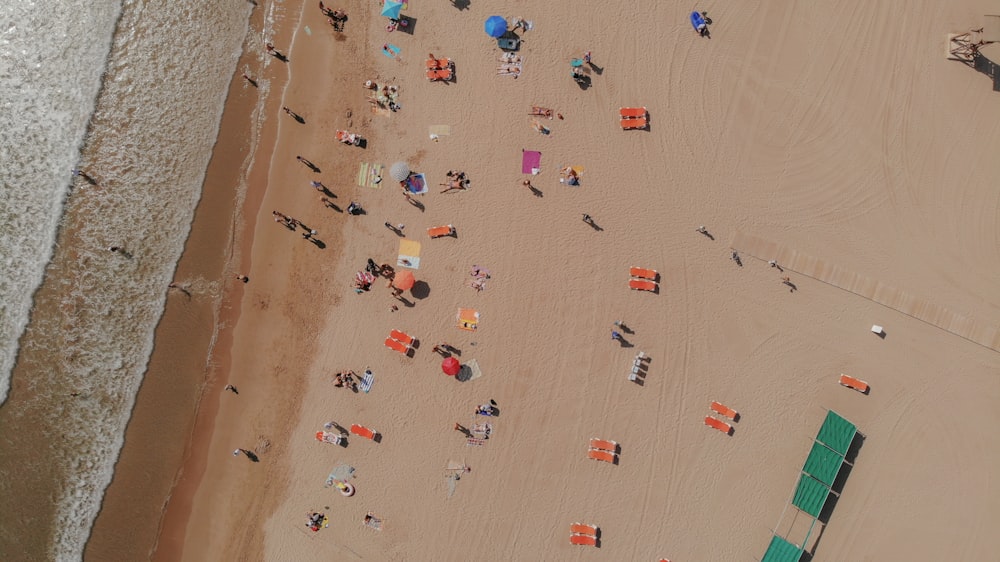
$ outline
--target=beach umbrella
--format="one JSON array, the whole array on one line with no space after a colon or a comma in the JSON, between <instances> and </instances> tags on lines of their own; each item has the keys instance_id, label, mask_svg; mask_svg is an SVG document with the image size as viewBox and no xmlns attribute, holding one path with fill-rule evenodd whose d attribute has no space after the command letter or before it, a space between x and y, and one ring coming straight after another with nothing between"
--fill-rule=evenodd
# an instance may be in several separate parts
<instances>
[{"instance_id":1,"label":"beach umbrella","mask_svg":"<svg viewBox=\"0 0 1000 562\"><path fill-rule=\"evenodd\" d=\"M447 375L452 376L456 376L460 372L461 368L460 362L456 358L452 357L447 357L442 362L442 371Z\"/></svg>"},{"instance_id":2,"label":"beach umbrella","mask_svg":"<svg viewBox=\"0 0 1000 562\"><path fill-rule=\"evenodd\" d=\"M395 288L402 290L408 290L412 288L416 282L412 272L408 270L401 270L395 274L392 284Z\"/></svg>"},{"instance_id":3,"label":"beach umbrella","mask_svg":"<svg viewBox=\"0 0 1000 562\"><path fill-rule=\"evenodd\" d=\"M396 20L400 19L401 10L403 6L403 3L387 0L384 4L381 13L382 16Z\"/></svg>"},{"instance_id":4,"label":"beach umbrella","mask_svg":"<svg viewBox=\"0 0 1000 562\"><path fill-rule=\"evenodd\" d=\"M404 181L410 176L410 169L407 163L400 161L393 164L390 169L390 176L397 181Z\"/></svg>"},{"instance_id":5,"label":"beach umbrella","mask_svg":"<svg viewBox=\"0 0 1000 562\"><path fill-rule=\"evenodd\" d=\"M485 20L484 27L485 32L491 37L498 38L504 35L507 31L507 21L501 16L492 16Z\"/></svg>"}]
</instances>

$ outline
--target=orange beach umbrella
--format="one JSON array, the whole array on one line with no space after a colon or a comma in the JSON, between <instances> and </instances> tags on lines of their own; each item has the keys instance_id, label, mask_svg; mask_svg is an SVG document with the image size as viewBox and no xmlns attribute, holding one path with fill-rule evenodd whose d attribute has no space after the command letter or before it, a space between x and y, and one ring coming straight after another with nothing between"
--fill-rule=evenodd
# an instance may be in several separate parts
<instances>
[{"instance_id":1,"label":"orange beach umbrella","mask_svg":"<svg viewBox=\"0 0 1000 562\"><path fill-rule=\"evenodd\" d=\"M401 270L396 273L391 284L396 288L402 290L408 290L412 288L416 282L412 272L408 270Z\"/></svg>"}]
</instances>

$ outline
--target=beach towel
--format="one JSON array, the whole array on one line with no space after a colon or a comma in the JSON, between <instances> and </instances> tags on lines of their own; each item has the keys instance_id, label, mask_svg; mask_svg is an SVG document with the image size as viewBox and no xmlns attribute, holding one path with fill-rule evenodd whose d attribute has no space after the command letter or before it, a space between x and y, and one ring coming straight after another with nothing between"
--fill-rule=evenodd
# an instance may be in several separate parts
<instances>
[{"instance_id":1,"label":"beach towel","mask_svg":"<svg viewBox=\"0 0 1000 562\"><path fill-rule=\"evenodd\" d=\"M535 151L530 151L522 150L522 174L528 174L537 175L540 171L541 152Z\"/></svg>"},{"instance_id":2,"label":"beach towel","mask_svg":"<svg viewBox=\"0 0 1000 562\"><path fill-rule=\"evenodd\" d=\"M372 386L374 378L373 374L370 370L366 370L359 386L360 390L365 393L369 392Z\"/></svg>"},{"instance_id":3,"label":"beach towel","mask_svg":"<svg viewBox=\"0 0 1000 562\"><path fill-rule=\"evenodd\" d=\"M397 266L415 269L419 269L420 261L420 243L415 241L403 238L399 242L399 251L397 261Z\"/></svg>"},{"instance_id":4,"label":"beach towel","mask_svg":"<svg viewBox=\"0 0 1000 562\"><path fill-rule=\"evenodd\" d=\"M470 331L474 331L478 328L479 312L473 309L459 308L457 316L457 326L462 329Z\"/></svg>"},{"instance_id":5,"label":"beach towel","mask_svg":"<svg viewBox=\"0 0 1000 562\"><path fill-rule=\"evenodd\" d=\"M384 167L382 164L378 164L363 162L360 165L357 177L357 186L362 187L380 188L381 183L381 178Z\"/></svg>"},{"instance_id":6,"label":"beach towel","mask_svg":"<svg viewBox=\"0 0 1000 562\"><path fill-rule=\"evenodd\" d=\"M388 57L394 59L398 58L401 48L392 44L386 44L382 50L383 54Z\"/></svg>"},{"instance_id":7,"label":"beach towel","mask_svg":"<svg viewBox=\"0 0 1000 562\"><path fill-rule=\"evenodd\" d=\"M429 128L429 135L438 137L443 136L447 136L451 134L451 125L430 125Z\"/></svg>"}]
</instances>

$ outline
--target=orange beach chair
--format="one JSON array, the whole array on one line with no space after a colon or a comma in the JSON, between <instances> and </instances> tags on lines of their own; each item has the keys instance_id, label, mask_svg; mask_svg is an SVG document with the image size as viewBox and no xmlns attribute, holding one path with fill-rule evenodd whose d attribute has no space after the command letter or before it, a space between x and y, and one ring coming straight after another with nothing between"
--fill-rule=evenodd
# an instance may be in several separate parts
<instances>
[{"instance_id":1,"label":"orange beach chair","mask_svg":"<svg viewBox=\"0 0 1000 562\"><path fill-rule=\"evenodd\" d=\"M620 108L620 116L624 119L633 119L642 118L646 117L647 113L646 107L636 107L634 108Z\"/></svg>"},{"instance_id":2,"label":"orange beach chair","mask_svg":"<svg viewBox=\"0 0 1000 562\"><path fill-rule=\"evenodd\" d=\"M449 68L442 68L444 69L430 70L427 71L427 79L431 81L447 81L451 80L452 76L452 70Z\"/></svg>"},{"instance_id":3,"label":"orange beach chair","mask_svg":"<svg viewBox=\"0 0 1000 562\"><path fill-rule=\"evenodd\" d=\"M588 456L590 459L599 460L610 463L614 464L617 458L617 454L613 452L603 450L595 449L590 449L588 452Z\"/></svg>"},{"instance_id":4,"label":"orange beach chair","mask_svg":"<svg viewBox=\"0 0 1000 562\"><path fill-rule=\"evenodd\" d=\"M395 340L408 346L412 345L414 338L405 333L398 330L393 329L390 333L390 337Z\"/></svg>"},{"instance_id":5,"label":"orange beach chair","mask_svg":"<svg viewBox=\"0 0 1000 562\"><path fill-rule=\"evenodd\" d=\"M428 70L437 70L441 69L450 68L454 62L449 58L435 59L437 58L429 58L426 62L426 66Z\"/></svg>"},{"instance_id":6,"label":"orange beach chair","mask_svg":"<svg viewBox=\"0 0 1000 562\"><path fill-rule=\"evenodd\" d=\"M651 269L643 268L632 266L630 269L630 274L632 277L641 278L649 280L656 281L659 276L658 271Z\"/></svg>"},{"instance_id":7,"label":"orange beach chair","mask_svg":"<svg viewBox=\"0 0 1000 562\"><path fill-rule=\"evenodd\" d=\"M596 537L598 532L598 527L595 525L588 525L579 523L575 523L571 525L571 533L574 534L592 536Z\"/></svg>"},{"instance_id":8,"label":"orange beach chair","mask_svg":"<svg viewBox=\"0 0 1000 562\"><path fill-rule=\"evenodd\" d=\"M597 538L593 536L584 535L576 534L571 534L570 539L571 544L575 545L596 546L597 542Z\"/></svg>"},{"instance_id":9,"label":"orange beach chair","mask_svg":"<svg viewBox=\"0 0 1000 562\"><path fill-rule=\"evenodd\" d=\"M440 226L427 229L427 232L430 238L435 238L440 237L449 236L455 233L454 225L448 225Z\"/></svg>"},{"instance_id":10,"label":"orange beach chair","mask_svg":"<svg viewBox=\"0 0 1000 562\"><path fill-rule=\"evenodd\" d=\"M379 434L378 432L364 426L356 424L352 424L350 428L350 432L355 435L369 439L374 440Z\"/></svg>"},{"instance_id":11,"label":"orange beach chair","mask_svg":"<svg viewBox=\"0 0 1000 562\"><path fill-rule=\"evenodd\" d=\"M617 454L618 450L618 446L617 442L610 440L606 440L595 438L590 438L590 448L595 449L608 451Z\"/></svg>"},{"instance_id":12,"label":"orange beach chair","mask_svg":"<svg viewBox=\"0 0 1000 562\"><path fill-rule=\"evenodd\" d=\"M738 416L738 412L714 400L711 404L711 409L717 413L730 419L731 420L735 421L737 416Z\"/></svg>"},{"instance_id":13,"label":"orange beach chair","mask_svg":"<svg viewBox=\"0 0 1000 562\"><path fill-rule=\"evenodd\" d=\"M645 291L656 292L658 288L658 284L654 281L635 279L631 279L629 282L629 287L634 290L641 290Z\"/></svg>"},{"instance_id":14,"label":"orange beach chair","mask_svg":"<svg viewBox=\"0 0 1000 562\"><path fill-rule=\"evenodd\" d=\"M716 429L728 435L732 434L732 426L729 424L710 416L706 416L704 422L708 426Z\"/></svg>"},{"instance_id":15,"label":"orange beach chair","mask_svg":"<svg viewBox=\"0 0 1000 562\"><path fill-rule=\"evenodd\" d=\"M865 394L869 391L869 384L866 382L856 378L843 374L840 375L839 383L844 386Z\"/></svg>"},{"instance_id":16,"label":"orange beach chair","mask_svg":"<svg viewBox=\"0 0 1000 562\"><path fill-rule=\"evenodd\" d=\"M386 347L403 354L408 355L410 348L406 345L402 343L391 338L387 338L384 343Z\"/></svg>"},{"instance_id":17,"label":"orange beach chair","mask_svg":"<svg viewBox=\"0 0 1000 562\"><path fill-rule=\"evenodd\" d=\"M623 130L642 129L647 126L647 120L643 117L644 118L632 119L622 119L620 123Z\"/></svg>"}]
</instances>

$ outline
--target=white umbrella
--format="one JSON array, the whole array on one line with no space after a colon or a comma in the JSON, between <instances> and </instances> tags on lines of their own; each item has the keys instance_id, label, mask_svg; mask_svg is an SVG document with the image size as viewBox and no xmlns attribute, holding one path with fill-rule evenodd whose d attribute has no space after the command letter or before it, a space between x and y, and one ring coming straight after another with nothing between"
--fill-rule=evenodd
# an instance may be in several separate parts
<instances>
[{"instance_id":1,"label":"white umbrella","mask_svg":"<svg viewBox=\"0 0 1000 562\"><path fill-rule=\"evenodd\" d=\"M394 179L398 181L404 181L409 177L410 173L410 169L407 163L401 161L393 164L390 169L390 176Z\"/></svg>"}]
</instances>

